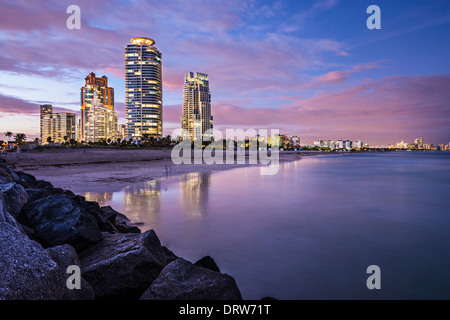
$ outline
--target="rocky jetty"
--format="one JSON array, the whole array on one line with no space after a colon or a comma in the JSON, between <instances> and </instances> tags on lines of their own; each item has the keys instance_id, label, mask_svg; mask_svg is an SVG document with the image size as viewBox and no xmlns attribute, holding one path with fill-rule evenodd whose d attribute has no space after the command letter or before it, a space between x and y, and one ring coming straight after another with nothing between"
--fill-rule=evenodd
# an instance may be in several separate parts
<instances>
[{"instance_id":1,"label":"rocky jetty","mask_svg":"<svg viewBox=\"0 0 450 320\"><path fill-rule=\"evenodd\" d=\"M69 191L54 187L51 183L40 180L24 172L17 172L0 161L0 271L0 300L85 300L100 299L189 300L215 299L240 300L242 297L234 279L230 276L222 273L212 258L208 256L201 259L194 264L176 255L166 247L162 246L155 232L151 230L142 233L138 227L132 225L127 217L108 206L103 207ZM77 266L81 272L80 288L69 288L68 283L71 274L68 270L69 266Z\"/></svg>"}]
</instances>

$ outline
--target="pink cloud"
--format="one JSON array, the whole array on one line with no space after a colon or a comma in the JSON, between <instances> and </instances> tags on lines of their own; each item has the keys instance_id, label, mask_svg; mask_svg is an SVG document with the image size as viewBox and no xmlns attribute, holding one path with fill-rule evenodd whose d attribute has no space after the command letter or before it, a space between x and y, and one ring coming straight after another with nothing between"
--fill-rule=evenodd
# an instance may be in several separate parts
<instances>
[{"instance_id":1,"label":"pink cloud","mask_svg":"<svg viewBox=\"0 0 450 320\"><path fill-rule=\"evenodd\" d=\"M347 82L349 76L357 72L379 67L378 65L369 64L367 65L359 65L347 70L345 70L331 71L321 76L315 78L313 84L311 85L332 84L342 84L346 82Z\"/></svg>"}]
</instances>

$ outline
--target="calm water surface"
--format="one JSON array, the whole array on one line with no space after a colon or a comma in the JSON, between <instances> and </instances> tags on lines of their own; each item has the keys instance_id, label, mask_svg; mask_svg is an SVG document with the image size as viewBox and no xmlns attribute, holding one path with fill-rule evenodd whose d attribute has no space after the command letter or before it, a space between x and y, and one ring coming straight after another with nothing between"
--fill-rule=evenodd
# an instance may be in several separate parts
<instances>
[{"instance_id":1,"label":"calm water surface","mask_svg":"<svg viewBox=\"0 0 450 320\"><path fill-rule=\"evenodd\" d=\"M112 207L136 221L143 222L142 230L154 229L162 242L178 255L193 262L206 255L211 255L224 273L233 275L245 299L259 299L265 295L284 299L450 299L450 153L405 153L331 155L307 158L282 165L275 176L261 176L259 168L253 167L213 173L196 173L128 186L120 192L108 193L84 193L87 198ZM368 290L366 268L373 263L381 268L381 290Z\"/></svg>"}]
</instances>

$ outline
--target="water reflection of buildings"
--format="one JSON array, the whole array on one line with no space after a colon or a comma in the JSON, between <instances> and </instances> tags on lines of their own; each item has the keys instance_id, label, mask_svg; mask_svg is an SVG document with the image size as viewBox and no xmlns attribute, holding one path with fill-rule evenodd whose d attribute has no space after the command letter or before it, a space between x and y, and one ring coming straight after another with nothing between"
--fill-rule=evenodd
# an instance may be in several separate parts
<instances>
[{"instance_id":1,"label":"water reflection of buildings","mask_svg":"<svg viewBox=\"0 0 450 320\"><path fill-rule=\"evenodd\" d=\"M160 212L161 204L160 198L161 196L161 180L149 180L142 184L129 186L124 189L124 213L134 221L141 221L146 223L150 223L157 220Z\"/></svg>"},{"instance_id":2,"label":"water reflection of buildings","mask_svg":"<svg viewBox=\"0 0 450 320\"><path fill-rule=\"evenodd\" d=\"M211 182L211 172L197 172L184 175L180 177L181 204L185 211L190 215L204 215L206 212L206 208L208 200L209 187Z\"/></svg>"},{"instance_id":3,"label":"water reflection of buildings","mask_svg":"<svg viewBox=\"0 0 450 320\"><path fill-rule=\"evenodd\" d=\"M89 201L96 201L102 206L111 205L113 208L129 217L134 222L143 222L151 226L160 220L161 204L161 190L167 183L158 179L147 181L143 183L128 186L120 192L87 192L82 195ZM204 215L206 212L209 188L211 181L211 172L195 172L180 176L179 180L181 204L181 209L189 215L196 216ZM167 176L170 177L171 173L168 172Z\"/></svg>"},{"instance_id":4,"label":"water reflection of buildings","mask_svg":"<svg viewBox=\"0 0 450 320\"><path fill-rule=\"evenodd\" d=\"M113 197L113 192L86 192L81 194L86 198L87 201L93 201L97 202L100 206L105 206L109 204Z\"/></svg>"}]
</instances>

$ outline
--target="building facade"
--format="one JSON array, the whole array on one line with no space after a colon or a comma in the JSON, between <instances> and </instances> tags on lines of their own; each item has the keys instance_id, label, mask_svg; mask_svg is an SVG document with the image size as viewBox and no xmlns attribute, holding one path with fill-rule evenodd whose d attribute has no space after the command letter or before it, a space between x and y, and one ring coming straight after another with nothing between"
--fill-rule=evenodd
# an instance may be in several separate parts
<instances>
[{"instance_id":1,"label":"building facade","mask_svg":"<svg viewBox=\"0 0 450 320\"><path fill-rule=\"evenodd\" d=\"M96 77L92 71L85 79L85 86L81 88L81 116L79 126L78 140L86 142L95 142L99 141L97 132L100 130L106 131L102 128L113 125L110 123L103 123L100 121L106 121L115 117L116 119L116 128L117 126L117 115L114 109L114 90L112 87L108 87L108 79L105 75L100 78ZM105 139L115 139L117 135L117 131L116 133L110 135ZM97 99L95 103L96 110L94 110L94 96ZM106 112L110 116L104 116ZM103 108L110 109L108 110L103 110ZM102 127L99 130L98 126Z\"/></svg>"},{"instance_id":2,"label":"building facade","mask_svg":"<svg viewBox=\"0 0 450 320\"><path fill-rule=\"evenodd\" d=\"M50 104L45 104L40 106L40 135L41 143L44 143L44 139L43 141L42 137L48 135L48 131L44 133L43 119L45 115L54 113L53 112L53 106Z\"/></svg>"},{"instance_id":3,"label":"building facade","mask_svg":"<svg viewBox=\"0 0 450 320\"><path fill-rule=\"evenodd\" d=\"M199 140L210 141L212 137L213 123L213 118L211 115L211 95L209 87L209 78L207 74L196 72L187 72L185 76L183 95L183 107L181 119L181 127L185 135L184 139L189 139L193 141Z\"/></svg>"},{"instance_id":4,"label":"building facade","mask_svg":"<svg viewBox=\"0 0 450 320\"><path fill-rule=\"evenodd\" d=\"M48 144L51 142L60 144L66 142L70 142L71 139L76 139L76 114L67 112L55 113L52 112L52 108L45 110L44 114L41 106L41 135L40 139L42 144Z\"/></svg>"},{"instance_id":5,"label":"building facade","mask_svg":"<svg viewBox=\"0 0 450 320\"><path fill-rule=\"evenodd\" d=\"M118 138L119 138L123 141L125 139L127 139L127 128L125 124L121 124L119 125L118 126Z\"/></svg>"},{"instance_id":6,"label":"building facade","mask_svg":"<svg viewBox=\"0 0 450 320\"><path fill-rule=\"evenodd\" d=\"M103 105L97 95L96 91L89 107L85 109L85 116L87 120L84 124L84 128L82 132L84 133L84 142L99 142L104 141L106 142L116 140L118 135L118 117L116 112L108 106Z\"/></svg>"},{"instance_id":7,"label":"building facade","mask_svg":"<svg viewBox=\"0 0 450 320\"><path fill-rule=\"evenodd\" d=\"M137 37L132 39L125 49L125 70L126 92L126 114L127 136L134 141L141 141L144 134L157 138L162 137L163 133L163 127L162 118L163 114L162 99L162 53L154 46L155 41L149 38L141 37Z\"/></svg>"}]
</instances>

